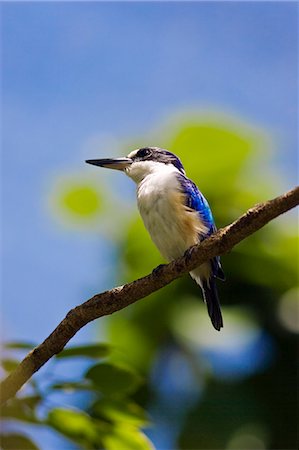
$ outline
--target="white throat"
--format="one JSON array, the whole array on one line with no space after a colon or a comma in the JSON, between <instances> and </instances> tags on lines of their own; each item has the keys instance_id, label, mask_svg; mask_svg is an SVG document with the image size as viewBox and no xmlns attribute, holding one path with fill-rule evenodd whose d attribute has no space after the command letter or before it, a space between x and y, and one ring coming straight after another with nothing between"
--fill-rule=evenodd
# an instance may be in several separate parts
<instances>
[{"instance_id":1,"label":"white throat","mask_svg":"<svg viewBox=\"0 0 299 450\"><path fill-rule=\"evenodd\" d=\"M171 164L167 164L155 161L136 161L126 168L125 173L131 178L138 184L142 182L145 178L149 176L154 176L157 182L161 176L162 178L167 177L171 174L173 178L175 173L179 172L177 168Z\"/></svg>"}]
</instances>

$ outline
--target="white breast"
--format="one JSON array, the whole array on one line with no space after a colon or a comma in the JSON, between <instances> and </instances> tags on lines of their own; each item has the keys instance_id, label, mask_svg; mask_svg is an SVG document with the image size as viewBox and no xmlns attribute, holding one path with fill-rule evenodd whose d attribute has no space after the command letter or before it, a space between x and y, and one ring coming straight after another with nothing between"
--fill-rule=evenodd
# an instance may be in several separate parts
<instances>
[{"instance_id":1,"label":"white breast","mask_svg":"<svg viewBox=\"0 0 299 450\"><path fill-rule=\"evenodd\" d=\"M198 242L198 234L206 230L205 226L200 219L197 213L184 205L185 201L185 196L181 191L180 184L177 178L177 169L171 165L163 165L163 173L157 171L149 174L138 184L137 195L138 207L146 228L155 244L164 258L169 261L183 255L188 248Z\"/></svg>"}]
</instances>

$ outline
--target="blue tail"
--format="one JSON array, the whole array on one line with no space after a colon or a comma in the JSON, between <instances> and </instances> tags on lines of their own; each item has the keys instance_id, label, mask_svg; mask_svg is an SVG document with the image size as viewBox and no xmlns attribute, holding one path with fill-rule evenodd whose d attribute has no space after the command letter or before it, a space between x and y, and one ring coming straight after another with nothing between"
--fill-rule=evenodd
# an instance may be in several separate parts
<instances>
[{"instance_id":1,"label":"blue tail","mask_svg":"<svg viewBox=\"0 0 299 450\"><path fill-rule=\"evenodd\" d=\"M204 299L207 305L208 313L210 317L212 323L215 329L219 331L223 326L223 321L222 316L219 299L216 285L216 281L214 277L212 277L208 280L202 280L201 285Z\"/></svg>"}]
</instances>

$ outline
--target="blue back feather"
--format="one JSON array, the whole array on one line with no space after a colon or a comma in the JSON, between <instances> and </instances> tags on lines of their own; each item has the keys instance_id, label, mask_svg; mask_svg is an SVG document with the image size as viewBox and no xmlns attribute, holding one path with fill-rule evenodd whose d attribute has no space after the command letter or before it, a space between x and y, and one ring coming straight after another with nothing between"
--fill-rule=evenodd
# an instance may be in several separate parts
<instances>
[{"instance_id":1,"label":"blue back feather","mask_svg":"<svg viewBox=\"0 0 299 450\"><path fill-rule=\"evenodd\" d=\"M201 219L207 227L208 229L207 233L204 236L203 234L199 235L199 240L202 241L208 237L217 230L211 210L207 201L201 193L193 181L189 179L182 174L178 174L178 178L181 185L183 191L186 197L186 206L198 212ZM221 267L220 259L221 258L217 256L211 260L212 271L212 275L221 279L224 280L225 276Z\"/></svg>"},{"instance_id":2,"label":"blue back feather","mask_svg":"<svg viewBox=\"0 0 299 450\"><path fill-rule=\"evenodd\" d=\"M186 206L198 212L201 219L207 227L208 231L206 235L200 236L201 240L212 234L216 229L214 220L212 214L211 210L207 201L201 193L197 187L191 180L180 174L178 177L183 191L186 196Z\"/></svg>"}]
</instances>

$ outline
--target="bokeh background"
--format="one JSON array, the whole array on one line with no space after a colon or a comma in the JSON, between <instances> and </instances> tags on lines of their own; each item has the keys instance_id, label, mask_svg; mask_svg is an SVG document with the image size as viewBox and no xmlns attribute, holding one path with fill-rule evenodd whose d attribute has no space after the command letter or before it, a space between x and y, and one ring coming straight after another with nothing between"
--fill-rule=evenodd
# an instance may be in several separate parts
<instances>
[{"instance_id":1,"label":"bokeh background","mask_svg":"<svg viewBox=\"0 0 299 450\"><path fill-rule=\"evenodd\" d=\"M135 186L125 175L87 166L84 159L125 155L134 148L151 145L166 148L180 156L188 173L210 201L218 227L225 226L253 205L283 192L297 183L298 84L298 5L294 2L98 2L26 3L2 2L2 235L3 241L2 296L2 342L39 343L52 331L68 310L96 293L146 274L162 261L145 231L135 205ZM294 211L268 225L222 258L228 281L218 284L226 327L218 334L211 326L197 286L186 276L124 311L91 324L77 334L71 345L95 344L47 365L21 394L19 399L4 410L3 448L75 449L79 448L146 449L152 445L161 450L190 449L296 449L296 401L297 377L296 334L298 330L298 242L296 238L296 216ZM3 374L11 369L25 350L16 345L4 350Z\"/></svg>"}]
</instances>

